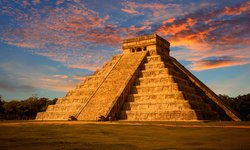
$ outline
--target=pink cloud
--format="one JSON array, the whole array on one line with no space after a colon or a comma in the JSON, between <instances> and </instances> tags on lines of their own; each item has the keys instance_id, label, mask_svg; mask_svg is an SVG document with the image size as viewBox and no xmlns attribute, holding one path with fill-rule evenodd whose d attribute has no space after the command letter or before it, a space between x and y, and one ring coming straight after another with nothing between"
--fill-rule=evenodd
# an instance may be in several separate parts
<instances>
[{"instance_id":1,"label":"pink cloud","mask_svg":"<svg viewBox=\"0 0 250 150\"><path fill-rule=\"evenodd\" d=\"M60 5L60 4L64 3L64 0L57 0L56 5Z\"/></svg>"},{"instance_id":2,"label":"pink cloud","mask_svg":"<svg viewBox=\"0 0 250 150\"><path fill-rule=\"evenodd\" d=\"M239 59L235 58L230 58L232 59L223 59L207 60L201 60L195 63L194 63L190 66L193 70L198 71L206 70L211 69L221 68L234 66L243 65L250 63L250 60Z\"/></svg>"},{"instance_id":3,"label":"pink cloud","mask_svg":"<svg viewBox=\"0 0 250 150\"><path fill-rule=\"evenodd\" d=\"M142 15L147 16L147 19L154 20L163 20L169 18L171 18L177 16L182 16L199 9L205 8L216 5L215 3L199 3L195 4L193 3L185 4L169 3L166 4L154 2L155 3L140 3L129 1L125 1L127 2L123 2L122 5L125 8L121 8L122 11L132 15Z\"/></svg>"},{"instance_id":4,"label":"pink cloud","mask_svg":"<svg viewBox=\"0 0 250 150\"><path fill-rule=\"evenodd\" d=\"M238 15L244 12L245 12L250 9L250 2L246 2L246 3L241 5L238 7L231 8L229 7L225 7L223 11L222 12L223 15Z\"/></svg>"},{"instance_id":5,"label":"pink cloud","mask_svg":"<svg viewBox=\"0 0 250 150\"><path fill-rule=\"evenodd\" d=\"M6 31L1 37L2 40L9 44L15 45L19 47L30 48L36 54L48 57L53 60L61 62L66 66L73 68L77 68L94 70L100 67L102 63L109 59L115 51L114 49L120 46L122 39L134 36L138 34L152 32L157 33L170 41L172 46L182 47L182 50L171 52L175 55L182 59L196 63L201 63L204 58L217 55L222 56L226 53L230 56L235 53L228 50L230 46L249 46L249 36L244 32L249 30L247 19L235 18L233 17L240 14L246 16L249 9L249 3L246 3L232 7L226 7L222 9L208 12L202 11L204 13L188 13L196 11L199 8L205 8L216 5L213 3L208 3L186 4L188 5L169 3L170 4L154 3L149 3L123 2L121 10L129 14L140 15L144 14L146 19L139 24L126 27L121 27L118 23L110 22L110 15L104 15L87 7L82 3L77 1L71 2L65 1L64 5L59 5L53 9L45 6L40 9L32 6L29 13L25 12L20 9L15 10L14 8L8 5L4 6L1 12L15 17L19 21L23 21L24 25L17 28L12 28ZM113 51L97 50L93 50L93 45L104 46L102 45L113 47ZM23 8L30 4L26 2L18 2ZM156 20L162 20L160 25L156 25L151 23ZM224 16L228 16L233 18L230 20L224 20L220 18ZM243 53L244 49L236 48L239 52Z\"/></svg>"},{"instance_id":6,"label":"pink cloud","mask_svg":"<svg viewBox=\"0 0 250 150\"><path fill-rule=\"evenodd\" d=\"M31 2L35 5L40 3L40 0L34 0Z\"/></svg>"},{"instance_id":7,"label":"pink cloud","mask_svg":"<svg viewBox=\"0 0 250 150\"><path fill-rule=\"evenodd\" d=\"M91 44L106 45L117 47L121 42L124 36L133 34L130 32L125 35L127 28L118 28L114 25L108 23L109 15L107 15L100 17L99 13L86 7L84 4L76 2L68 3L64 4L68 7L58 7L54 9L50 9L44 6L42 9L32 8L30 13L24 13L21 9L10 12L7 8L13 8L9 6L4 9L8 14L14 16L18 20L22 20L25 26L10 29L3 34L1 38L4 41L9 44L15 45L19 47L30 48L34 54L36 54L48 57L53 60L61 62L67 67L94 70L100 67L103 62L110 58L112 52L97 50L89 50L88 46ZM40 17L46 12L46 17ZM132 27L137 31L136 27ZM23 4L19 4L23 7Z\"/></svg>"},{"instance_id":8,"label":"pink cloud","mask_svg":"<svg viewBox=\"0 0 250 150\"><path fill-rule=\"evenodd\" d=\"M83 81L88 77L84 76L81 76L75 75L71 77L76 80Z\"/></svg>"},{"instance_id":9,"label":"pink cloud","mask_svg":"<svg viewBox=\"0 0 250 150\"><path fill-rule=\"evenodd\" d=\"M36 87L38 88L51 89L49 90L60 91L66 91L71 90L75 88L75 83L71 81L61 79L57 78L56 78L43 77L39 79L35 82L29 84L31 84ZM33 84L38 84L39 86L39 87L35 85Z\"/></svg>"},{"instance_id":10,"label":"pink cloud","mask_svg":"<svg viewBox=\"0 0 250 150\"><path fill-rule=\"evenodd\" d=\"M121 10L124 12L128 13L129 14L135 15L140 14L138 11L131 9L122 8Z\"/></svg>"},{"instance_id":11,"label":"pink cloud","mask_svg":"<svg viewBox=\"0 0 250 150\"><path fill-rule=\"evenodd\" d=\"M104 62L110 59L113 54L112 52L103 50L98 50L98 54L94 51L90 51L84 50L86 51L78 50L72 50L70 51L66 50L62 50L46 51L42 50L44 51L35 52L33 53L40 55L48 57L53 60L56 61L63 63L66 66L70 68L85 69L93 71L101 67Z\"/></svg>"},{"instance_id":12,"label":"pink cloud","mask_svg":"<svg viewBox=\"0 0 250 150\"><path fill-rule=\"evenodd\" d=\"M7 32L0 38L10 44L25 47L24 44L19 44L21 39L21 43L26 43L32 44L38 48L48 48L54 47L60 49L84 48L85 42L90 42L102 44L118 44L121 39L121 33L111 25L107 23L109 16L100 17L99 13L87 8L86 6L81 3L67 3L67 7L59 7L43 12L47 7L40 9L32 8L30 13L26 13L21 10L15 10L14 14L8 11L8 7L3 10L14 16L19 20L24 22L25 26L23 27L12 29L8 32ZM42 17L43 13L49 13L46 18ZM26 44L28 49L30 46Z\"/></svg>"},{"instance_id":13,"label":"pink cloud","mask_svg":"<svg viewBox=\"0 0 250 150\"><path fill-rule=\"evenodd\" d=\"M42 66L38 68L34 68L33 66L27 67L27 64L22 64L24 63L17 62L14 60L10 60L10 61L3 63L0 64L0 67L7 75L8 73L10 77L14 79L14 88L18 88L18 90L23 87L27 88L40 89L44 89L58 91L65 91L65 92L74 88L77 82L73 80L65 75L61 74L49 75L43 70L50 71L56 72L56 69L50 66ZM1 87L3 88L9 90L13 90L15 89L11 89L11 87ZM13 82L11 81L7 81L7 83L11 84ZM20 83L24 85L19 85ZM1 82L0 85L1 86Z\"/></svg>"},{"instance_id":14,"label":"pink cloud","mask_svg":"<svg viewBox=\"0 0 250 150\"><path fill-rule=\"evenodd\" d=\"M250 62L249 59L250 52L245 48L250 46L250 39L249 34L245 33L250 29L248 22L246 20L246 14L250 7L248 3L243 4L234 6L235 7L227 7L220 9L222 10L211 11L207 13L203 13L203 15L198 12L191 15L188 15L178 20L174 19L169 19L162 21L162 25L154 31L159 34L166 37L170 41L172 46L177 46L183 48L181 50L172 52L172 55L176 56L177 58L192 62L190 69L198 71L217 68L233 66L246 64ZM205 58L212 57L223 57L225 56L236 57L239 59L227 60L215 60L209 61ZM231 15L232 18L229 20L217 20L221 17L226 15ZM244 14L242 18L238 17L233 17L240 14ZM202 24L206 21L206 25ZM232 47L237 47L233 50ZM245 55L238 56L242 54Z\"/></svg>"},{"instance_id":15,"label":"pink cloud","mask_svg":"<svg viewBox=\"0 0 250 150\"><path fill-rule=\"evenodd\" d=\"M67 79L69 77L67 75L57 74L55 75L53 75L53 77L63 79Z\"/></svg>"}]
</instances>

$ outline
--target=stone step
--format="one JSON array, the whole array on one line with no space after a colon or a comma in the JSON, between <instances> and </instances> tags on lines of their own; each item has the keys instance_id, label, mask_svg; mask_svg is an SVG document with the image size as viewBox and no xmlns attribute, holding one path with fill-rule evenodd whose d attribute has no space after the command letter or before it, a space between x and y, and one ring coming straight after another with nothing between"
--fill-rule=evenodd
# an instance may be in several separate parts
<instances>
[{"instance_id":1,"label":"stone step","mask_svg":"<svg viewBox=\"0 0 250 150\"><path fill-rule=\"evenodd\" d=\"M196 93L197 93L195 88L190 86L178 83L176 84L178 87L178 89L182 91L187 93L196 95Z\"/></svg>"},{"instance_id":2,"label":"stone step","mask_svg":"<svg viewBox=\"0 0 250 150\"><path fill-rule=\"evenodd\" d=\"M106 76L102 75L90 75L92 76L88 76L86 80L84 81L86 82L90 82L88 81L94 82L98 82L104 78Z\"/></svg>"},{"instance_id":3,"label":"stone step","mask_svg":"<svg viewBox=\"0 0 250 150\"><path fill-rule=\"evenodd\" d=\"M88 92L93 91L97 88L93 88L87 87L89 88L82 88L76 89L71 92L75 93L82 92Z\"/></svg>"},{"instance_id":4,"label":"stone step","mask_svg":"<svg viewBox=\"0 0 250 150\"><path fill-rule=\"evenodd\" d=\"M165 100L167 101L163 101L155 102L157 101L143 102L125 102L123 106L123 110L147 110L145 109L154 110L170 110L172 111L181 110L179 111L184 110L196 109L199 110L211 110L211 107L207 104L193 101L177 100L173 101L169 101Z\"/></svg>"},{"instance_id":5,"label":"stone step","mask_svg":"<svg viewBox=\"0 0 250 150\"><path fill-rule=\"evenodd\" d=\"M190 120L197 120L198 118L195 112L196 111L190 110L186 111L121 111L120 115L120 119L122 120L139 121L173 121Z\"/></svg>"},{"instance_id":6,"label":"stone step","mask_svg":"<svg viewBox=\"0 0 250 150\"><path fill-rule=\"evenodd\" d=\"M184 74L180 72L179 71L172 68L172 69L169 70L169 75L173 75L172 76L184 79L187 79L187 76Z\"/></svg>"},{"instance_id":7,"label":"stone step","mask_svg":"<svg viewBox=\"0 0 250 150\"><path fill-rule=\"evenodd\" d=\"M206 104L203 100L194 100L190 99L190 100L181 99L177 99L173 98L167 99L140 99L139 100L135 98L134 100L130 99L130 101L126 101L125 103L137 103L135 104L140 103L173 103L177 104L182 103L186 103L190 104L192 108L202 108L211 109L207 107L210 105Z\"/></svg>"},{"instance_id":8,"label":"stone step","mask_svg":"<svg viewBox=\"0 0 250 150\"><path fill-rule=\"evenodd\" d=\"M136 97L133 101L132 99L129 101L125 101L128 102L143 103L182 103L183 101L187 101L189 103L204 103L201 99L201 101L194 100L178 99L173 98L167 99L162 99L164 98L156 99L142 99L142 98L138 100Z\"/></svg>"},{"instance_id":9,"label":"stone step","mask_svg":"<svg viewBox=\"0 0 250 150\"><path fill-rule=\"evenodd\" d=\"M94 74L97 75L105 75L109 72L119 59L120 59L121 55L116 55L118 56L113 56L111 61L109 61L102 66L102 68L97 70Z\"/></svg>"},{"instance_id":10,"label":"stone step","mask_svg":"<svg viewBox=\"0 0 250 150\"><path fill-rule=\"evenodd\" d=\"M171 76L172 76L175 82L179 84L190 86L189 82L186 78L182 78L177 76L168 75Z\"/></svg>"},{"instance_id":11,"label":"stone step","mask_svg":"<svg viewBox=\"0 0 250 150\"><path fill-rule=\"evenodd\" d=\"M139 72L139 77L150 77L161 76L165 76L170 75L178 77L178 78L187 79L187 77L183 74L177 71L172 69L173 68L162 68L158 69L142 70Z\"/></svg>"},{"instance_id":12,"label":"stone step","mask_svg":"<svg viewBox=\"0 0 250 150\"><path fill-rule=\"evenodd\" d=\"M184 95L180 92L174 94L172 93L157 93L147 94L149 93L145 94L131 94L129 95L127 100L128 102L141 101L145 100L148 101L159 99L159 100L172 99L184 99Z\"/></svg>"},{"instance_id":13,"label":"stone step","mask_svg":"<svg viewBox=\"0 0 250 150\"><path fill-rule=\"evenodd\" d=\"M66 112L74 111L78 110L82 105L83 107L84 103L74 103L70 104L60 104L50 105L48 106L46 111L61 111L63 112L68 111Z\"/></svg>"},{"instance_id":14,"label":"stone step","mask_svg":"<svg viewBox=\"0 0 250 150\"><path fill-rule=\"evenodd\" d=\"M170 63L165 62L161 61L156 61L158 62L145 63L144 66L144 70L156 69L167 68L173 68L174 66Z\"/></svg>"},{"instance_id":15,"label":"stone step","mask_svg":"<svg viewBox=\"0 0 250 150\"><path fill-rule=\"evenodd\" d=\"M100 82L89 82L87 83L81 83L77 85L76 89L89 88L94 88L98 87L99 83Z\"/></svg>"},{"instance_id":16,"label":"stone step","mask_svg":"<svg viewBox=\"0 0 250 150\"><path fill-rule=\"evenodd\" d=\"M36 120L68 120L69 116L74 115L67 112L39 112L36 117Z\"/></svg>"},{"instance_id":17,"label":"stone step","mask_svg":"<svg viewBox=\"0 0 250 150\"><path fill-rule=\"evenodd\" d=\"M190 100L198 102L203 102L202 98L199 96L191 94L186 93L184 96L183 92L178 92L176 93L157 93L147 94L149 93L145 94L131 94L129 95L127 101L129 102L144 101L165 100L169 100L167 101L174 100ZM188 98L185 98L186 97Z\"/></svg>"},{"instance_id":18,"label":"stone step","mask_svg":"<svg viewBox=\"0 0 250 150\"><path fill-rule=\"evenodd\" d=\"M149 63L145 63L144 65L144 69L147 70L154 69L158 69L165 68L164 62L160 61L160 62Z\"/></svg>"},{"instance_id":19,"label":"stone step","mask_svg":"<svg viewBox=\"0 0 250 150\"><path fill-rule=\"evenodd\" d=\"M183 94L185 98L186 99L190 100L190 99L198 101L203 101L201 97L197 94L191 93L185 92L187 91L182 91Z\"/></svg>"},{"instance_id":20,"label":"stone step","mask_svg":"<svg viewBox=\"0 0 250 150\"><path fill-rule=\"evenodd\" d=\"M71 91L66 94L66 97L76 96L80 96L83 95L88 96L92 95L95 91L94 89L89 90L91 89L85 89L83 90L75 90Z\"/></svg>"},{"instance_id":21,"label":"stone step","mask_svg":"<svg viewBox=\"0 0 250 150\"><path fill-rule=\"evenodd\" d=\"M138 85L140 86L134 86L132 87L132 91L130 91L134 94L151 93L164 93L171 92L175 93L182 90L189 93L194 93L197 91L193 88L188 86L180 85L179 85L175 83L168 83L170 84L154 85L150 85L144 86Z\"/></svg>"},{"instance_id":22,"label":"stone step","mask_svg":"<svg viewBox=\"0 0 250 150\"><path fill-rule=\"evenodd\" d=\"M147 62L150 63L161 62L162 60L160 55L150 55L152 56L147 56Z\"/></svg>"},{"instance_id":23,"label":"stone step","mask_svg":"<svg viewBox=\"0 0 250 150\"><path fill-rule=\"evenodd\" d=\"M189 85L188 81L177 77L174 77L170 75L165 75L167 76L162 76L158 77L158 76L153 77L149 77L137 78L135 83L137 84L135 85L160 85L168 83L176 83L176 82L180 84L187 85L187 86Z\"/></svg>"},{"instance_id":24,"label":"stone step","mask_svg":"<svg viewBox=\"0 0 250 150\"><path fill-rule=\"evenodd\" d=\"M166 68L170 68L173 69L174 67L174 65L172 63L168 62L165 61L164 63Z\"/></svg>"},{"instance_id":25,"label":"stone step","mask_svg":"<svg viewBox=\"0 0 250 150\"><path fill-rule=\"evenodd\" d=\"M72 115L76 114L78 110L70 110L68 111L64 110L66 111L58 110L54 110L56 111L52 110L50 111L46 111L46 113L53 113L66 114L72 114Z\"/></svg>"},{"instance_id":26,"label":"stone step","mask_svg":"<svg viewBox=\"0 0 250 150\"><path fill-rule=\"evenodd\" d=\"M169 69L165 68L160 68L162 69L155 69L147 70L143 70L139 72L139 76L144 78L145 77L150 77L161 76L165 76L169 75Z\"/></svg>"},{"instance_id":27,"label":"stone step","mask_svg":"<svg viewBox=\"0 0 250 150\"><path fill-rule=\"evenodd\" d=\"M80 96L70 96L58 99L57 102L57 104L74 103L81 103L85 101L90 97L82 95Z\"/></svg>"},{"instance_id":28,"label":"stone step","mask_svg":"<svg viewBox=\"0 0 250 150\"><path fill-rule=\"evenodd\" d=\"M130 110L135 111L140 110L144 111L142 110L169 110L173 111L190 110L191 108L191 106L187 103L189 102L175 103L157 103L153 102L147 103L143 103L129 102L125 102L123 106L123 110Z\"/></svg>"},{"instance_id":29,"label":"stone step","mask_svg":"<svg viewBox=\"0 0 250 150\"><path fill-rule=\"evenodd\" d=\"M135 121L181 121L202 120L218 120L218 114L212 111L208 111L198 110L194 111L194 110L184 110L180 111L121 111L120 118L121 119Z\"/></svg>"}]
</instances>

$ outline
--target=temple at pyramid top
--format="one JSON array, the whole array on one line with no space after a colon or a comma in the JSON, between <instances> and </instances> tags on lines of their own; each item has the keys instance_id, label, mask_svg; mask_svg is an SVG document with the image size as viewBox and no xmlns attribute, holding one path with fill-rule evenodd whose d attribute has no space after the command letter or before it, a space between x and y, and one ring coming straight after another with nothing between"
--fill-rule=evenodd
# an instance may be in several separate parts
<instances>
[{"instance_id":1,"label":"temple at pyramid top","mask_svg":"<svg viewBox=\"0 0 250 150\"><path fill-rule=\"evenodd\" d=\"M144 51L149 51L150 55L158 54L161 55L169 56L169 51L170 43L161 37L156 34L151 34L153 35L149 35L141 36L129 39L123 40L123 46L122 44L123 53L134 53Z\"/></svg>"},{"instance_id":2,"label":"temple at pyramid top","mask_svg":"<svg viewBox=\"0 0 250 150\"><path fill-rule=\"evenodd\" d=\"M103 67L95 72L84 81L79 83L76 88L68 92L63 98L59 98L55 105L49 105L46 112L39 112L36 117L36 120L66 120L70 119L81 120L118 120L141 121L186 121L209 120L226 120L241 121L240 116L229 107L221 101L219 97L210 89L183 66L174 58L169 55L169 51L170 43L156 34L152 34L124 40L122 47L123 53L115 56L109 61L104 64Z\"/></svg>"}]
</instances>

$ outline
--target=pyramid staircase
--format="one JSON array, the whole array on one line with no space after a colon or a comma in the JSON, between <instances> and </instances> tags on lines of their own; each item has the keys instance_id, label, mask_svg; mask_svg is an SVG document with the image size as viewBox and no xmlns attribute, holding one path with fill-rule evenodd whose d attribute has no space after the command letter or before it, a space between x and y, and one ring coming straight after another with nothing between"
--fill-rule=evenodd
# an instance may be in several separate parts
<instances>
[{"instance_id":1,"label":"pyramid staircase","mask_svg":"<svg viewBox=\"0 0 250 150\"><path fill-rule=\"evenodd\" d=\"M172 64L170 59L163 61L160 55L156 55L152 56L147 56L147 61L144 65L143 70L141 70L137 79L129 95L127 100L124 104L123 108L120 115L120 119L131 120L135 121L173 120L219 120L219 116L218 113L212 110L209 104L205 103L201 97L196 90L197 87L194 87L190 82L187 76L184 74L176 67Z\"/></svg>"},{"instance_id":2,"label":"pyramid staircase","mask_svg":"<svg viewBox=\"0 0 250 150\"><path fill-rule=\"evenodd\" d=\"M77 85L75 89L68 92L64 98L59 98L55 105L49 105L45 112L39 112L36 117L36 120L68 120L70 117L78 120L97 120L101 118L105 120L113 119L135 121L173 121L212 120L229 120L240 121L238 115L220 100L216 94L212 91L193 75L175 59L169 56L169 49L170 43L154 33L153 35L143 36L123 41L123 54L116 55L99 70L89 77L83 82Z\"/></svg>"}]
</instances>

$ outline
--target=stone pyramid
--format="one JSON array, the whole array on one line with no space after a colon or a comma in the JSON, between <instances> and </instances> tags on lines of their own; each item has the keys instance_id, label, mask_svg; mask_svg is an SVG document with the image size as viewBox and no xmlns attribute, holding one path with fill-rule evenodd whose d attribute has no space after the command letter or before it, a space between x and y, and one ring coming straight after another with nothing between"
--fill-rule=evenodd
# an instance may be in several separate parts
<instances>
[{"instance_id":1,"label":"stone pyramid","mask_svg":"<svg viewBox=\"0 0 250 150\"><path fill-rule=\"evenodd\" d=\"M69 117L79 120L96 120L101 119L106 120L110 119L115 120L146 121L185 121L208 120L229 120L240 121L238 115L221 101L216 94L212 91L193 75L175 59L169 55L169 51L170 43L156 34L127 39L123 41L123 54L116 55L99 70L89 77L82 83L78 84L74 90L68 92L64 98L60 98L55 105L49 105L46 112L39 112L36 117L36 120L68 120Z\"/></svg>"}]
</instances>

